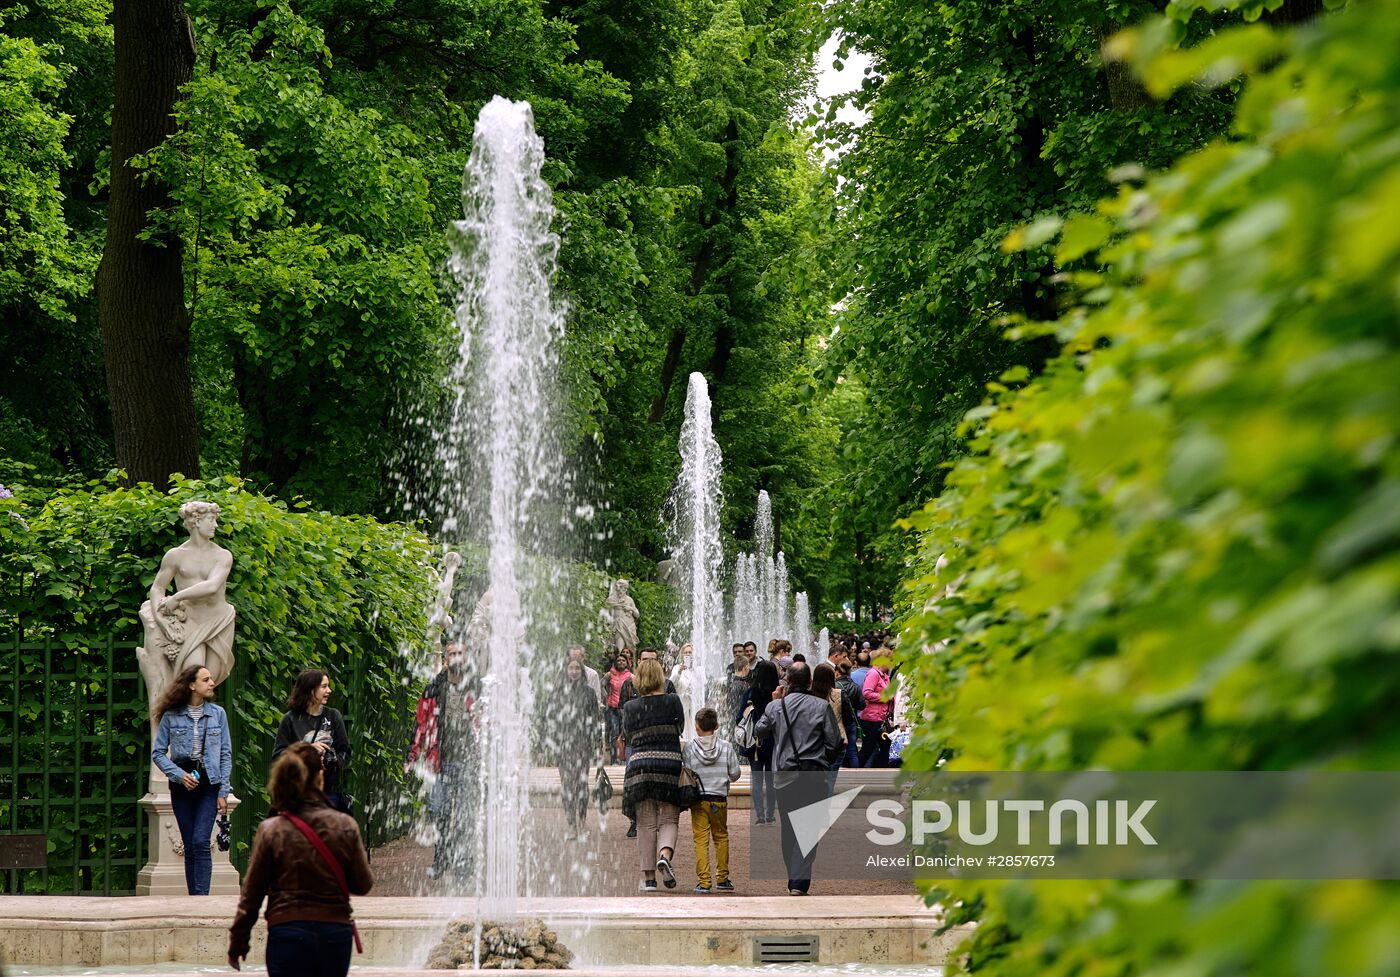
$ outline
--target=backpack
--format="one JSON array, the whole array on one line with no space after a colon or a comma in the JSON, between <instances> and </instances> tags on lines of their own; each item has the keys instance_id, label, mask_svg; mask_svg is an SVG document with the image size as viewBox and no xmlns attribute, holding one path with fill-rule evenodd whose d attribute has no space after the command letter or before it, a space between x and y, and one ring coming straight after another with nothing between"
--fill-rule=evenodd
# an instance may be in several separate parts
<instances>
[{"instance_id":1,"label":"backpack","mask_svg":"<svg viewBox=\"0 0 1400 977\"><path fill-rule=\"evenodd\" d=\"M736 725L733 739L736 752L741 756L747 758L752 757L757 745L756 738L754 734L754 711L751 705Z\"/></svg>"},{"instance_id":2,"label":"backpack","mask_svg":"<svg viewBox=\"0 0 1400 977\"><path fill-rule=\"evenodd\" d=\"M840 718L843 725L848 726L854 724L861 710L864 706L863 698L859 689L849 677L844 676L838 682L842 699L842 714Z\"/></svg>"}]
</instances>

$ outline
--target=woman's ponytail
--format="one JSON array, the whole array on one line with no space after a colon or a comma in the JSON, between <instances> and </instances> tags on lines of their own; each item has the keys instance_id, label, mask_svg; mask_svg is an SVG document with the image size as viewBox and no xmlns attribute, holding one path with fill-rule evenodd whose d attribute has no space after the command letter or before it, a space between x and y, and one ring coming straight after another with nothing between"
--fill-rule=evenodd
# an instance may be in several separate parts
<instances>
[{"instance_id":1,"label":"woman's ponytail","mask_svg":"<svg viewBox=\"0 0 1400 977\"><path fill-rule=\"evenodd\" d=\"M273 764L267 786L273 809L278 810L298 811L304 806L308 793L315 788L316 775L322 768L318 751L309 744L299 742L290 745Z\"/></svg>"}]
</instances>

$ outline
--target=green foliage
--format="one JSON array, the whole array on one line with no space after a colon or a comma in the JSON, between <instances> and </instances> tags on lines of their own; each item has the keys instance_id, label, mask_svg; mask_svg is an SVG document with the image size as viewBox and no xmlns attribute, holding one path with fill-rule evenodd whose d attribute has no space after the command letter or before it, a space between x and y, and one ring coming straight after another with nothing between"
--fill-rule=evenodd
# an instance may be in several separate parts
<instances>
[{"instance_id":1,"label":"green foliage","mask_svg":"<svg viewBox=\"0 0 1400 977\"><path fill-rule=\"evenodd\" d=\"M1400 693L1400 441L1400 347L1394 327L1400 283L1400 5L1392 1L1357 5L1286 33L1259 26L1229 30L1185 51L1173 45L1171 26L1155 21L1114 44L1161 96L1177 85L1220 85L1247 73L1234 133L1048 232L1079 301L1050 326L1063 349L1036 379L1012 369L965 422L971 454L951 469L943 493L909 522L920 534L920 561L909 592L904 635L907 649L948 641L947 651L906 656L931 718L905 762L926 767L946 748L958 769L1281 769L1304 766L1392 769L1400 756L1395 700ZM1309 883L950 883L935 895L980 921L964 971L990 975L1325 973L1381 977L1399 967L1400 895L1392 885L1360 881Z\"/></svg>"},{"instance_id":2,"label":"green foliage","mask_svg":"<svg viewBox=\"0 0 1400 977\"><path fill-rule=\"evenodd\" d=\"M842 155L834 170L844 189L833 196L832 299L842 304L824 368L824 389L833 390L836 377L857 381L864 395L859 401L834 393L844 436L830 503L817 508L842 514L836 531L896 565L902 562L902 542L889 526L940 487L946 463L962 454L958 421L1002 371L1018 365L1037 370L1054 346L1032 333L1015 344L1003 341L1005 316L1054 317L1057 303L1056 265L1044 249L1006 253L998 245L1012 228L1048 213L1063 214L1086 209L1109 188L1107 173L1126 164L1156 169L1222 130L1230 118L1231 92L1188 90L1155 101L1111 72L1098 56L1103 39L1164 5L1158 2L1073 0L949 4L930 0L859 0L831 7L842 38L838 61L854 48L871 56L872 66L856 93L831 105L820 128ZM835 118L843 104L862 111L869 119L859 126ZM1189 29L1193 37L1210 29L1202 16ZM885 571L879 578L887 588L896 575Z\"/></svg>"},{"instance_id":3,"label":"green foliage","mask_svg":"<svg viewBox=\"0 0 1400 977\"><path fill-rule=\"evenodd\" d=\"M731 0L483 5L467 0L288 3L284 0L188 0L199 48L193 77L176 109L178 130L139 163L171 186L174 205L157 230L181 235L192 324L191 363L205 473L235 474L284 499L299 496L331 511L397 515L434 472L419 420L441 413L442 379L456 350L444 264L448 222L460 216L461 177L478 108L496 94L530 101L548 154L545 175L555 190L562 244L557 288L570 309L560 405L585 498L608 500L580 557L638 579L666 554L660 513L680 463L675 450L687 372L701 369L713 385L717 432L727 454L731 528L746 536L757 490L766 486L791 531L783 540L800 580L817 591L823 536L801 534L795 515L830 449L832 430L804 422L813 369L809 337L827 330L829 309L815 269L827 228L813 205L824 196L809 139L794 122L806 93L821 22L810 0L760 4ZM112 465L98 324L89 286L103 235L112 66L106 6L65 0L8 11L0 30L23 83L9 103L45 137L33 146L14 136L0 152L38 153L21 171L45 220L51 264L67 277L43 289L33 255L14 265L25 287L29 324L1 338L0 443L11 460L90 477ZM673 340L680 353L665 384L661 373Z\"/></svg>"},{"instance_id":4,"label":"green foliage","mask_svg":"<svg viewBox=\"0 0 1400 977\"><path fill-rule=\"evenodd\" d=\"M382 427L395 401L397 377L408 378L402 393L434 372L447 317L437 293L432 262L442 253L416 133L372 107L354 105L334 92L328 71L334 65L322 32L282 3L265 9L253 28L241 29L200 17L202 66L176 110L180 129L139 164L171 186L175 206L165 217L187 244L187 287L195 314L196 360L206 456L247 459L246 474L275 484L284 495L304 493L352 511L368 509L382 494L376 477L388 453Z\"/></svg>"},{"instance_id":5,"label":"green foliage","mask_svg":"<svg viewBox=\"0 0 1400 977\"><path fill-rule=\"evenodd\" d=\"M65 173L73 161L69 146L74 128L71 86L82 91L87 46L103 48L111 44L102 4L80 2L8 7L0 12L0 317L6 325L0 332L0 442L6 454L54 469L66 459L101 457L102 372L92 367L98 348L94 331L78 319L98 257L98 238L82 232L81 214L69 214Z\"/></svg>"},{"instance_id":6,"label":"green foliage","mask_svg":"<svg viewBox=\"0 0 1400 977\"><path fill-rule=\"evenodd\" d=\"M400 796L403 749L413 718L411 658L423 639L427 598L431 591L431 548L425 537L405 526L315 511L299 502L290 506L247 491L239 480L179 481L165 494L145 485L121 490L112 479L69 488L10 486L16 496L0 502L0 633L20 633L26 641L52 636L64 642L111 634L125 640L141 639L138 613L163 554L187 537L177 518L179 505L192 498L217 502L221 508L218 541L234 554L227 596L237 610L234 671L223 698L236 726L234 790L249 803L240 816L241 829L248 832L266 778L268 758L292 679L304 667L323 667L332 673L355 745L351 789L363 799ZM393 808L376 825L393 827Z\"/></svg>"}]
</instances>

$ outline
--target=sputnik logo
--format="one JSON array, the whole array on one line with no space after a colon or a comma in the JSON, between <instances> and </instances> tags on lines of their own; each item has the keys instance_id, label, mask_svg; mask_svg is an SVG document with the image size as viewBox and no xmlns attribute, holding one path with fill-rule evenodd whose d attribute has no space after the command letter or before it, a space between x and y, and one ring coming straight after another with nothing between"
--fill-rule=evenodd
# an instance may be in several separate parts
<instances>
[{"instance_id":1,"label":"sputnik logo","mask_svg":"<svg viewBox=\"0 0 1400 977\"><path fill-rule=\"evenodd\" d=\"M789 812L788 817L803 858L811 852L863 789L863 785L836 795L831 796Z\"/></svg>"}]
</instances>

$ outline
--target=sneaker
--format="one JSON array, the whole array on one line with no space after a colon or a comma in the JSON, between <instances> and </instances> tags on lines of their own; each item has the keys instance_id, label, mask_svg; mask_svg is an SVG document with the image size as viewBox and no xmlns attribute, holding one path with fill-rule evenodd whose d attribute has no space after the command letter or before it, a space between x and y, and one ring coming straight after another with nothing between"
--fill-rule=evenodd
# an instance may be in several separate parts
<instances>
[{"instance_id":1,"label":"sneaker","mask_svg":"<svg viewBox=\"0 0 1400 977\"><path fill-rule=\"evenodd\" d=\"M789 888L788 893L791 896L804 896L808 894L800 889L793 888Z\"/></svg>"},{"instance_id":2,"label":"sneaker","mask_svg":"<svg viewBox=\"0 0 1400 977\"><path fill-rule=\"evenodd\" d=\"M729 892L731 893L735 891L734 885L729 880L717 883L715 886L716 891L723 892Z\"/></svg>"},{"instance_id":3,"label":"sneaker","mask_svg":"<svg viewBox=\"0 0 1400 977\"><path fill-rule=\"evenodd\" d=\"M637 829L636 822L632 821L626 834L626 838L637 838Z\"/></svg>"},{"instance_id":4,"label":"sneaker","mask_svg":"<svg viewBox=\"0 0 1400 977\"><path fill-rule=\"evenodd\" d=\"M707 885L697 884L693 890L693 894L711 894L711 887Z\"/></svg>"},{"instance_id":5,"label":"sneaker","mask_svg":"<svg viewBox=\"0 0 1400 977\"><path fill-rule=\"evenodd\" d=\"M657 884L655 880L642 880L639 884L639 891L644 892L657 892Z\"/></svg>"},{"instance_id":6,"label":"sneaker","mask_svg":"<svg viewBox=\"0 0 1400 977\"><path fill-rule=\"evenodd\" d=\"M664 857L659 857L656 864L656 871L660 879L667 888L675 888L677 884L676 878L670 862Z\"/></svg>"}]
</instances>

